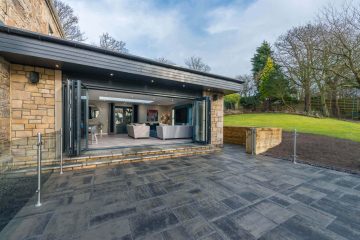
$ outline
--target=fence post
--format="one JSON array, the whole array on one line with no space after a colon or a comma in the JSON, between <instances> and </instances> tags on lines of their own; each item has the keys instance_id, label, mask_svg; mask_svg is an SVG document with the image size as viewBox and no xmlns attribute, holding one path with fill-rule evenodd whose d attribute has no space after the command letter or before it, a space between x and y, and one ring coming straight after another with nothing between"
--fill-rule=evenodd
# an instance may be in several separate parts
<instances>
[{"instance_id":1,"label":"fence post","mask_svg":"<svg viewBox=\"0 0 360 240\"><path fill-rule=\"evenodd\" d=\"M63 130L64 129L60 128L60 174L63 174Z\"/></svg>"},{"instance_id":2,"label":"fence post","mask_svg":"<svg viewBox=\"0 0 360 240\"><path fill-rule=\"evenodd\" d=\"M297 152L297 131L298 130L294 129L294 139L293 154L293 163L296 164Z\"/></svg>"},{"instance_id":3,"label":"fence post","mask_svg":"<svg viewBox=\"0 0 360 240\"><path fill-rule=\"evenodd\" d=\"M37 165L38 183L38 187L36 191L37 195L37 202L35 206L38 207L39 207L42 205L41 202L41 157L42 153L41 152L42 140L42 136L40 132L37 135Z\"/></svg>"}]
</instances>

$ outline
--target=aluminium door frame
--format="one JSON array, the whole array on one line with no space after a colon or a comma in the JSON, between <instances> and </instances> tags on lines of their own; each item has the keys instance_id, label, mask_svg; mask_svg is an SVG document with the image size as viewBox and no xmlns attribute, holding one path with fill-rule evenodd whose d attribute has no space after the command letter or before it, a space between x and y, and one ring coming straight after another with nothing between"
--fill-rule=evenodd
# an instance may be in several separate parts
<instances>
[{"instance_id":1,"label":"aluminium door frame","mask_svg":"<svg viewBox=\"0 0 360 240\"><path fill-rule=\"evenodd\" d=\"M63 100L64 98L63 107L63 128L64 134L63 143L65 148L64 149L69 156L79 156L81 152L87 149L88 145L87 141L88 137L88 90L84 84L82 84L81 80L76 80L66 79L66 81L63 81ZM84 89L86 90L85 99L84 113L82 113L82 101L84 100L82 97L82 91ZM82 142L81 133L82 129L84 131L85 145L82 149ZM82 114L85 114L83 125L82 123ZM81 128L82 124L84 128Z\"/></svg>"},{"instance_id":2,"label":"aluminium door frame","mask_svg":"<svg viewBox=\"0 0 360 240\"><path fill-rule=\"evenodd\" d=\"M192 115L193 121L193 141L196 143L202 144L206 145L211 143L211 100L209 96L204 96L195 99L193 105L193 117ZM205 99L205 121L205 128L206 140L204 141L196 141L195 136L196 131L195 127L195 123L197 114L196 115L197 107L195 103L196 102L204 101Z\"/></svg>"}]
</instances>

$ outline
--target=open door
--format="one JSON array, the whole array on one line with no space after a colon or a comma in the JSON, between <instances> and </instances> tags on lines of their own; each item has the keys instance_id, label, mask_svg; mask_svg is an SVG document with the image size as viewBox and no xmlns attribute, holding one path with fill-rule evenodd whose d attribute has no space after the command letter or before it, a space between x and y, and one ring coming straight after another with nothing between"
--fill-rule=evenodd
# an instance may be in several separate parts
<instances>
[{"instance_id":1,"label":"open door","mask_svg":"<svg viewBox=\"0 0 360 240\"><path fill-rule=\"evenodd\" d=\"M67 80L63 86L63 96L64 112L63 117L64 145L64 149L68 156L76 156L80 155L81 151L88 149L88 92L85 86L81 84L81 80Z\"/></svg>"},{"instance_id":2,"label":"open door","mask_svg":"<svg viewBox=\"0 0 360 240\"><path fill-rule=\"evenodd\" d=\"M211 125L210 121L211 117L210 104L210 98L208 97L204 97L197 99L194 101L193 108L193 139L195 143L209 144L210 142Z\"/></svg>"}]
</instances>

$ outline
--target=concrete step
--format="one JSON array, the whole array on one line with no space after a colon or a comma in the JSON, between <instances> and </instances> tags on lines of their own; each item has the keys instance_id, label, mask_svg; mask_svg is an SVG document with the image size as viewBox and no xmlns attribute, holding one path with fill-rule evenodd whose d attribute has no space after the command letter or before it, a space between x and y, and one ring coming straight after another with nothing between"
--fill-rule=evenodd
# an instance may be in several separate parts
<instances>
[{"instance_id":1,"label":"concrete step","mask_svg":"<svg viewBox=\"0 0 360 240\"><path fill-rule=\"evenodd\" d=\"M220 148L208 147L193 147L184 151L166 152L158 154L142 155L129 156L125 155L120 155L117 157L113 155L110 159L109 156L105 157L98 157L94 156L84 161L83 158L76 158L82 161L74 162L69 160L65 161L64 160L63 171L73 171L77 170L95 168L115 165L136 162L147 161L151 161L165 159L173 159L183 157L193 156L198 155L205 155L212 154L221 150ZM9 170L6 174L27 175L31 175L36 174L37 170L36 166L28 167ZM53 165L48 165L42 166L42 172L60 172L60 166L58 163Z\"/></svg>"}]
</instances>

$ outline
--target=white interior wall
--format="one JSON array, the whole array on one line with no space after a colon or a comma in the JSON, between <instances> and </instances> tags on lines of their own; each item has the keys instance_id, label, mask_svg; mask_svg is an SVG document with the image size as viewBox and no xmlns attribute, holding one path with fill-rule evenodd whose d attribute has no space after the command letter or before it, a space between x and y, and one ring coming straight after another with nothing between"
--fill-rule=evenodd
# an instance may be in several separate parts
<instances>
[{"instance_id":1,"label":"white interior wall","mask_svg":"<svg viewBox=\"0 0 360 240\"><path fill-rule=\"evenodd\" d=\"M95 101L91 100L90 102L89 100L89 105L94 106L96 106L99 110L99 116L95 119L89 119L89 125L97 125L101 123L103 125L102 130L103 128L103 133L108 133L109 125L109 104L108 102L100 101Z\"/></svg>"}]
</instances>

